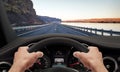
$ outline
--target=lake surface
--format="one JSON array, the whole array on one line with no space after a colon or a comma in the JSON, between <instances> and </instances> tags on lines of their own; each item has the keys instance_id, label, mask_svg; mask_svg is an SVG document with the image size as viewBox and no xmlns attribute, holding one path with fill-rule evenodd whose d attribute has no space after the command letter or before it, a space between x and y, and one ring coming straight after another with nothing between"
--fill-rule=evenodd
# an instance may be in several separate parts
<instances>
[{"instance_id":1,"label":"lake surface","mask_svg":"<svg viewBox=\"0 0 120 72\"><path fill-rule=\"evenodd\" d=\"M119 31L120 33L120 23L62 23L62 24L74 26L83 27L94 28L108 30Z\"/></svg>"}]
</instances>

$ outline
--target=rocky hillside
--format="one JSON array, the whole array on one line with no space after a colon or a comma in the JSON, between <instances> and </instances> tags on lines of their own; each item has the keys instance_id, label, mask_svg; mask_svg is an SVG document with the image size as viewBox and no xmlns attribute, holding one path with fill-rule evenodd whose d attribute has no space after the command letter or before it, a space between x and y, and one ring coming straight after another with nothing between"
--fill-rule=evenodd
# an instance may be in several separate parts
<instances>
[{"instance_id":1,"label":"rocky hillside","mask_svg":"<svg viewBox=\"0 0 120 72\"><path fill-rule=\"evenodd\" d=\"M26 24L24 25L29 24L40 24L45 23L37 17L35 10L33 7L33 4L31 0L3 0L4 2L5 7L8 15L8 17L12 25L22 25Z\"/></svg>"},{"instance_id":2,"label":"rocky hillside","mask_svg":"<svg viewBox=\"0 0 120 72\"><path fill-rule=\"evenodd\" d=\"M38 16L39 19L43 21L45 21L43 22L47 24L50 23L48 24L55 23L61 23L61 19L52 17L44 16Z\"/></svg>"}]
</instances>

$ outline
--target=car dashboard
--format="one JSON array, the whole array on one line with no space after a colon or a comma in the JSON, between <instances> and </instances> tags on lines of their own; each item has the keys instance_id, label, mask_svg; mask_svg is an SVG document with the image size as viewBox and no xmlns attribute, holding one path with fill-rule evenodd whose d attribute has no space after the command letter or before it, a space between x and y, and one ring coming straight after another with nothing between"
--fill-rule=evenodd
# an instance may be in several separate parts
<instances>
[{"instance_id":1,"label":"car dashboard","mask_svg":"<svg viewBox=\"0 0 120 72\"><path fill-rule=\"evenodd\" d=\"M94 46L98 47L100 51L101 51L103 55L103 59L105 67L107 68L109 72L119 72L120 70L120 45L118 40L114 40L118 38L116 38L106 37L83 37L68 35L60 35L57 34L53 35L43 35L39 37L22 38L20 38L14 41L3 47L0 51L0 72L7 72L13 63L14 55L15 52L17 51L18 47L23 46L27 46L31 47L33 45L37 43L43 39L53 37L65 37L73 39L78 41L83 45L87 47L90 46ZM78 72L92 72L83 66L85 65L83 65L79 60L74 57L73 56L73 52L78 51L73 46L69 46L60 44L55 44L57 45L52 45L46 46L42 49L39 51L41 51L45 54L44 55L42 58L38 58L38 59L31 68L30 68L25 72L34 72L38 70L42 70L53 67L67 67L72 68Z\"/></svg>"}]
</instances>

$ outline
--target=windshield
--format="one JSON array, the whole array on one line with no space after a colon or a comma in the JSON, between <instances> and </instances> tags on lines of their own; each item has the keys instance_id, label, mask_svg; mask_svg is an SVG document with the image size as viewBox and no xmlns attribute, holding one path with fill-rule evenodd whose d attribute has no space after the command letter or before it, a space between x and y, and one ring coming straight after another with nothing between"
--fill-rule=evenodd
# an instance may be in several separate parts
<instances>
[{"instance_id":1,"label":"windshield","mask_svg":"<svg viewBox=\"0 0 120 72\"><path fill-rule=\"evenodd\" d=\"M66 34L71 34L81 36L120 36L120 0L3 0L7 13L9 19L14 31L15 31L18 36L23 37L38 36L38 35L55 33Z\"/></svg>"}]
</instances>

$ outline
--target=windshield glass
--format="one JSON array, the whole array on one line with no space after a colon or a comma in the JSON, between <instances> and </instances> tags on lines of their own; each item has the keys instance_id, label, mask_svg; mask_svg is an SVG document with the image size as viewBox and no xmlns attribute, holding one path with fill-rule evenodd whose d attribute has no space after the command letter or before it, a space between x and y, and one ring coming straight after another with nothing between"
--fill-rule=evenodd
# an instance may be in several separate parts
<instances>
[{"instance_id":1,"label":"windshield glass","mask_svg":"<svg viewBox=\"0 0 120 72\"><path fill-rule=\"evenodd\" d=\"M44 34L58 33L63 34L71 34L81 36L120 36L120 0L3 0L7 13L8 17L13 28L18 36L23 37L36 36Z\"/></svg>"}]
</instances>

